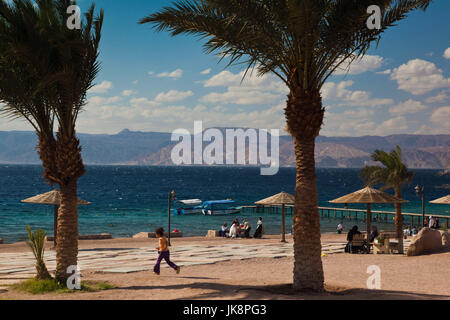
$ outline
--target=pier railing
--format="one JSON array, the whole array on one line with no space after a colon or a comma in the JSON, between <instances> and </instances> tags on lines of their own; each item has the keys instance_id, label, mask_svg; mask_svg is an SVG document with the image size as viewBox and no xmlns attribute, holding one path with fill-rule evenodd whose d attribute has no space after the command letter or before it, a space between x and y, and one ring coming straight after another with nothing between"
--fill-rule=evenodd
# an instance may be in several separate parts
<instances>
[{"instance_id":1,"label":"pier railing","mask_svg":"<svg viewBox=\"0 0 450 320\"><path fill-rule=\"evenodd\" d=\"M363 209L354 209L330 207L319 207L319 214L321 218L331 220L331 219L340 220L366 221L367 211ZM253 213L272 213L281 214L281 206L264 206L250 205L248 206L242 206L243 212L249 211ZM371 210L372 218L374 221L382 223L394 223L392 218L396 215L394 211L383 211ZM402 212L404 219L404 225L410 225L412 226L421 224L422 213L414 213ZM444 221L446 228L449 228L450 224L450 216L432 214L434 217L439 218L441 226L444 226ZM286 205L286 214L293 214L294 209L294 205Z\"/></svg>"}]
</instances>

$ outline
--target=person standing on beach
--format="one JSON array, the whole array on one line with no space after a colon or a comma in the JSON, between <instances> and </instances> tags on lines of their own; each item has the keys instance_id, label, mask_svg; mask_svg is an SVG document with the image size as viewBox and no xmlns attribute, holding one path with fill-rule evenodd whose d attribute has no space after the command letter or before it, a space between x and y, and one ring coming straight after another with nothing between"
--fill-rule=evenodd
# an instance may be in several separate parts
<instances>
[{"instance_id":1,"label":"person standing on beach","mask_svg":"<svg viewBox=\"0 0 450 320\"><path fill-rule=\"evenodd\" d=\"M263 234L263 228L262 221L262 217L259 217L257 224L257 227L254 234L254 238L261 238Z\"/></svg>"},{"instance_id":2,"label":"person standing on beach","mask_svg":"<svg viewBox=\"0 0 450 320\"><path fill-rule=\"evenodd\" d=\"M170 252L168 246L168 242L166 238L164 236L164 229L160 227L155 230L155 234L159 239L159 246L157 247L158 253L158 258L153 270L154 274L159 275L160 273L160 264L163 259L165 260L167 264L175 270L178 275L180 272L180 267L175 264L171 261L170 260Z\"/></svg>"}]
</instances>

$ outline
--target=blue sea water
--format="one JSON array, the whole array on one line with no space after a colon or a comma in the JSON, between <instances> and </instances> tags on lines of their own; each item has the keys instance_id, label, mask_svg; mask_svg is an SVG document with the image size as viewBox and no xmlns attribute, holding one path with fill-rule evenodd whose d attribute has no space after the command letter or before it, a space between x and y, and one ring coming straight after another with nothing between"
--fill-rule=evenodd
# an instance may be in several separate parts
<instances>
[{"instance_id":1,"label":"blue sea water","mask_svg":"<svg viewBox=\"0 0 450 320\"><path fill-rule=\"evenodd\" d=\"M128 237L139 232L152 231L159 226L167 227L167 212L168 192L175 189L178 199L198 198L205 200L234 199L237 205L247 205L282 191L293 193L295 182L295 168L281 168L276 176L261 176L259 168L251 167L146 167L124 166L87 166L87 172L79 181L79 196L93 203L88 206L79 206L79 224L80 234L110 233L115 237ZM53 206L34 204L23 204L20 200L52 190L41 178L42 167L29 165L0 165L0 238L9 243L24 240L26 236L26 226L30 225L33 229L42 228L52 235L53 231ZM221 217L196 215L192 216L171 216L171 229L179 228L186 236L205 235L208 229L217 229L225 222L231 223L234 218L245 219L255 226L258 217L262 215L266 232L270 234L279 234L281 226L280 214L273 213L253 213L249 211L237 215ZM439 214L450 215L450 206L429 204L428 201L444 196L448 193L448 189L438 187L449 183L448 176L438 176L436 170L416 170L413 183L403 189L403 197L411 202L403 206L405 212L421 213L421 200L415 194L414 187L417 183L426 187L426 214ZM358 177L359 169L317 169L317 179L320 206L332 206L328 201L359 189L363 187L363 183ZM321 219L322 232L333 232L338 222L334 220ZM394 210L392 205L374 205L373 210ZM393 223L381 225L382 229L393 228ZM348 229L355 221L345 221L344 226ZM287 230L290 230L291 217L287 216ZM365 208L362 206L349 204L349 208Z\"/></svg>"}]
</instances>

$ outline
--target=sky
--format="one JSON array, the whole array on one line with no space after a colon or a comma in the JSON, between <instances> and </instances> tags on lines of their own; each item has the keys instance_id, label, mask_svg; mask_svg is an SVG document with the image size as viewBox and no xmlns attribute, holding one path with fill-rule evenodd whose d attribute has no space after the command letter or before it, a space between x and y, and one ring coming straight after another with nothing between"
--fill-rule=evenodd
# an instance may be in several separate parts
<instances>
[{"instance_id":1,"label":"sky","mask_svg":"<svg viewBox=\"0 0 450 320\"><path fill-rule=\"evenodd\" d=\"M208 55L203 52L201 39L190 36L171 37L166 33L155 33L149 25L138 25L138 20L172 2L161 0L96 0L96 7L105 9L105 18L100 49L101 70L96 80L96 85L89 91L87 104L77 123L77 132L116 134L124 129L149 132L169 132L181 128L193 131L194 121L203 121L203 127L251 127L265 129L280 129L284 133L285 123L283 111L288 91L285 85L273 74L258 78L255 73L251 74L241 83L244 67L236 66L229 68L214 55ZM328 136L351 136L405 134L450 134L450 0L435 0L426 12L418 11L385 32L378 46L373 46L362 60L356 62L347 70L341 70L329 79L322 89L323 102L326 108L325 121L321 134ZM0 131L15 130L32 130L31 125L19 120L11 121L0 118ZM83 11L90 6L91 0L78 1Z\"/></svg>"}]
</instances>

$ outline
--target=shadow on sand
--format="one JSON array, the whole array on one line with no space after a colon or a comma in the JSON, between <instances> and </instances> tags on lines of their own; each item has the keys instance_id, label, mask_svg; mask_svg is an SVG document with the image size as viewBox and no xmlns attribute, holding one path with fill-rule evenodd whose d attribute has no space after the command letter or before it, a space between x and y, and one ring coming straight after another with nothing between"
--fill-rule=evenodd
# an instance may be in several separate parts
<instances>
[{"instance_id":1,"label":"shadow on sand","mask_svg":"<svg viewBox=\"0 0 450 320\"><path fill-rule=\"evenodd\" d=\"M330 300L404 300L416 299L420 300L424 299L429 300L433 300L450 299L450 296L417 293L400 291L378 290L372 290L356 288L348 288L326 285L326 290L322 293L318 293L306 291L295 291L291 284L268 285L262 286L248 286L232 285L220 283L201 282L197 283L174 285L160 286L139 286L119 287L114 290L170 290L193 289L208 290L208 292L181 298L177 300L204 299L231 299L239 293L239 300L244 299L256 300L263 299L287 299Z\"/></svg>"}]
</instances>

